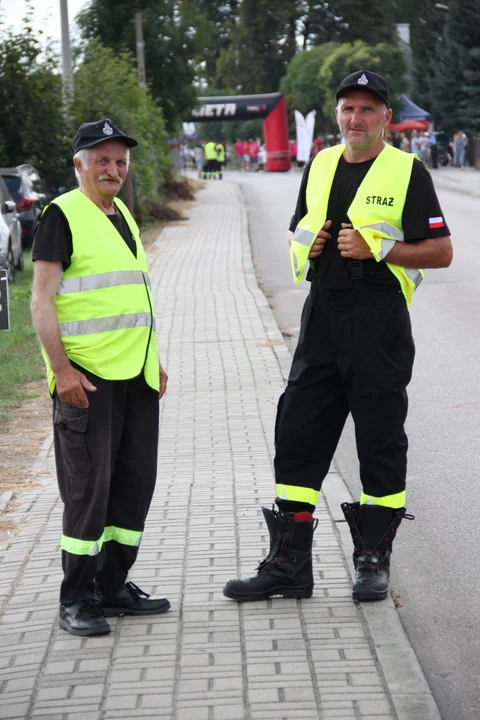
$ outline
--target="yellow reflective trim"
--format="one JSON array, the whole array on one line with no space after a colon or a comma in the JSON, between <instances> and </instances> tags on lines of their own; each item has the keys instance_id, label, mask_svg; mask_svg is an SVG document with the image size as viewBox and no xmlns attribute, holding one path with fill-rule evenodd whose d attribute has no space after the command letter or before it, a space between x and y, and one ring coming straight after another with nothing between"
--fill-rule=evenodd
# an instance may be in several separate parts
<instances>
[{"instance_id":1,"label":"yellow reflective trim","mask_svg":"<svg viewBox=\"0 0 480 720\"><path fill-rule=\"evenodd\" d=\"M104 543L112 540L124 545L134 547L138 547L140 544L142 532L125 529L114 526L110 526L104 529Z\"/></svg>"},{"instance_id":2,"label":"yellow reflective trim","mask_svg":"<svg viewBox=\"0 0 480 720\"><path fill-rule=\"evenodd\" d=\"M315 506L317 504L320 492L311 488L307 488L296 486L292 486L281 484L276 484L276 489L277 497L283 499L290 501L303 502Z\"/></svg>"},{"instance_id":3,"label":"yellow reflective trim","mask_svg":"<svg viewBox=\"0 0 480 720\"><path fill-rule=\"evenodd\" d=\"M396 494L380 497L368 495L362 492L360 500L360 505L371 504L394 509L398 509L406 506L406 490Z\"/></svg>"},{"instance_id":4,"label":"yellow reflective trim","mask_svg":"<svg viewBox=\"0 0 480 720\"><path fill-rule=\"evenodd\" d=\"M96 541L90 540L83 540L63 535L61 541L61 549L75 555L85 555L96 556L100 551L104 541L104 534Z\"/></svg>"}]
</instances>

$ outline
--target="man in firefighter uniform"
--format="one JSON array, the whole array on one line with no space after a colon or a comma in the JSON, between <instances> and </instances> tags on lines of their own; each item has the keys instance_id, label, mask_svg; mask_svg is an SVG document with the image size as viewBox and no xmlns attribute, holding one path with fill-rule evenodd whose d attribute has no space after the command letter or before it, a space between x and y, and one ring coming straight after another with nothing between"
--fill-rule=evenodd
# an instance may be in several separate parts
<instances>
[{"instance_id":1,"label":"man in firefighter uniform","mask_svg":"<svg viewBox=\"0 0 480 720\"><path fill-rule=\"evenodd\" d=\"M74 165L80 188L59 196L45 209L36 230L32 254L35 265L31 313L46 362L49 387L52 396L56 468L61 498L64 504L62 547L63 580L60 593L60 627L73 634L83 636L105 634L111 630L106 617L125 614L146 615L166 612L170 606L167 599L150 597L126 578L136 558L156 480L159 409L159 398L165 393L167 376L159 361L156 344L155 315L147 264L137 225L124 204L116 197L128 172L129 148L139 144L108 119L82 124L74 139Z\"/></svg>"},{"instance_id":2,"label":"man in firefighter uniform","mask_svg":"<svg viewBox=\"0 0 480 720\"><path fill-rule=\"evenodd\" d=\"M392 540L405 513L407 440L404 427L407 411L407 386L411 378L414 350L408 306L426 268L448 267L452 257L451 239L429 174L417 157L400 151L383 142L383 134L392 117L387 82L380 74L360 70L344 78L337 90L336 118L345 143L319 152L306 167L290 229L291 264L295 282L301 282L310 261L307 278L312 284L303 310L300 334L287 385L279 401L275 432L276 509L263 509L270 536L270 551L252 578L229 581L223 594L239 601L266 599L274 595L297 598L310 598L314 584L311 553L315 524L313 512L349 412L353 416L363 492L359 501L341 505L353 536L355 575L352 595L359 600L380 600L387 596Z\"/></svg>"},{"instance_id":3,"label":"man in firefighter uniform","mask_svg":"<svg viewBox=\"0 0 480 720\"><path fill-rule=\"evenodd\" d=\"M203 175L203 179L216 179L217 175L218 167L217 156L216 143L210 139L206 144L204 148L205 158L205 165Z\"/></svg>"},{"instance_id":4,"label":"man in firefighter uniform","mask_svg":"<svg viewBox=\"0 0 480 720\"><path fill-rule=\"evenodd\" d=\"M219 179L222 179L223 175L222 176L223 170L223 166L225 163L225 149L223 144L220 142L216 144L216 151L217 167L218 171Z\"/></svg>"}]
</instances>

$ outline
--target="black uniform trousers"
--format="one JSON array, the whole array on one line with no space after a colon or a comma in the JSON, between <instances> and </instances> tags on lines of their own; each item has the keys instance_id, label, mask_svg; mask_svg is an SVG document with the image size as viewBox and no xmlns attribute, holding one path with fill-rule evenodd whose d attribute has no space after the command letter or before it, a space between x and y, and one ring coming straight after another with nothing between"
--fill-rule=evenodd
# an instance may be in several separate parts
<instances>
[{"instance_id":1,"label":"black uniform trousers","mask_svg":"<svg viewBox=\"0 0 480 720\"><path fill-rule=\"evenodd\" d=\"M321 289L314 280L303 310L300 334L286 389L279 401L275 431L275 475L277 484L320 490L340 438L347 416L351 412L354 421L361 480L364 492L376 498L405 491L407 439L404 429L408 403L406 389L411 377L415 351L409 314L403 294L396 288L363 285L350 291L329 293Z\"/></svg>"},{"instance_id":2,"label":"black uniform trousers","mask_svg":"<svg viewBox=\"0 0 480 720\"><path fill-rule=\"evenodd\" d=\"M88 393L89 407L84 409L63 404L55 392L53 400L55 456L58 482L61 498L64 504L63 533L71 544L73 538L73 551L62 550L62 563L64 574L60 595L60 603L70 604L92 595L96 585L101 591L114 592L122 588L137 555L139 543L122 542L126 536L135 537L143 531L156 480L158 443L159 407L159 394L147 385L143 374L133 379L118 381L104 380L77 366L97 388L96 392ZM75 541L97 541L103 536L105 528L112 528L115 539L110 539L101 546L86 543L86 547L94 545L90 552L75 547Z\"/></svg>"}]
</instances>

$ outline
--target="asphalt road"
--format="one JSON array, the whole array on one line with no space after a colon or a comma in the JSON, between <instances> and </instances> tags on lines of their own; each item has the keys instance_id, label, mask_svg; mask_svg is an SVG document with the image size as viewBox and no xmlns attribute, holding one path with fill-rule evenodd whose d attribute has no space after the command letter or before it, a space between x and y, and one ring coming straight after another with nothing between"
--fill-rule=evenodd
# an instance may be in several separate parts
<instances>
[{"instance_id":1,"label":"asphalt road","mask_svg":"<svg viewBox=\"0 0 480 720\"><path fill-rule=\"evenodd\" d=\"M394 549L391 587L402 606L399 611L409 638L434 694L444 720L478 720L480 716L480 559L478 533L480 529L480 389L477 376L480 352L479 322L480 310L480 260L478 231L476 227L479 199L462 192L438 189L439 198L452 234L455 252L454 261L449 269L427 271L426 276L412 303L411 313L417 352L413 379L409 388L410 406L407 428L409 439L408 510L416 515L415 522L402 523ZM228 175L239 182L248 212L253 254L258 280L269 301L290 348L294 348L299 327L301 309L309 287L306 282L294 287L291 277L286 240L286 231L295 206L301 173L291 171L285 174L233 173ZM357 499L361 490L352 425L349 421L336 454L335 463L353 497Z\"/></svg>"}]
</instances>

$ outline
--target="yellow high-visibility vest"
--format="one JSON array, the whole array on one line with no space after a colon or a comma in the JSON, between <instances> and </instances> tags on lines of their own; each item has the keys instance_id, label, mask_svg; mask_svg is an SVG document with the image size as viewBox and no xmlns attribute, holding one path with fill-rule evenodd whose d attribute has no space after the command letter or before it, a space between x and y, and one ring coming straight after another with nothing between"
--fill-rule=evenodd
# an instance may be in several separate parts
<instances>
[{"instance_id":1,"label":"yellow high-visibility vest","mask_svg":"<svg viewBox=\"0 0 480 720\"><path fill-rule=\"evenodd\" d=\"M217 144L216 146L217 160L222 163L226 162L225 161L225 149L223 145L221 144Z\"/></svg>"},{"instance_id":2,"label":"yellow high-visibility vest","mask_svg":"<svg viewBox=\"0 0 480 720\"><path fill-rule=\"evenodd\" d=\"M124 216L136 244L137 253L135 257L108 217L81 190L73 190L51 201L62 209L72 233L73 251L70 266L65 270L55 298L55 307L62 343L69 359L98 376L108 380L122 380L138 376L143 370L146 382L155 390L159 390L159 362L156 342L154 302L151 291L147 260L140 238L138 227L124 203L116 198L114 202ZM54 373L44 350L50 393L54 392L55 382Z\"/></svg>"},{"instance_id":3,"label":"yellow high-visibility vest","mask_svg":"<svg viewBox=\"0 0 480 720\"><path fill-rule=\"evenodd\" d=\"M217 159L217 155L216 146L214 142L208 142L204 147L205 159L208 160L215 160Z\"/></svg>"},{"instance_id":4,"label":"yellow high-visibility vest","mask_svg":"<svg viewBox=\"0 0 480 720\"><path fill-rule=\"evenodd\" d=\"M367 243L376 261L382 261L396 241L404 241L402 219L403 211L415 156L385 144L382 152L378 155L362 182L348 211L348 216L354 229L358 230ZM335 173L341 156L345 149L345 145L339 145L319 152L311 165L306 189L307 213L300 221L292 239L290 250L293 277L296 283L300 282L303 278L311 246L327 219L328 202ZM387 266L399 281L403 293L409 306L414 291L423 278L423 271L418 269L404 268L386 261Z\"/></svg>"}]
</instances>

